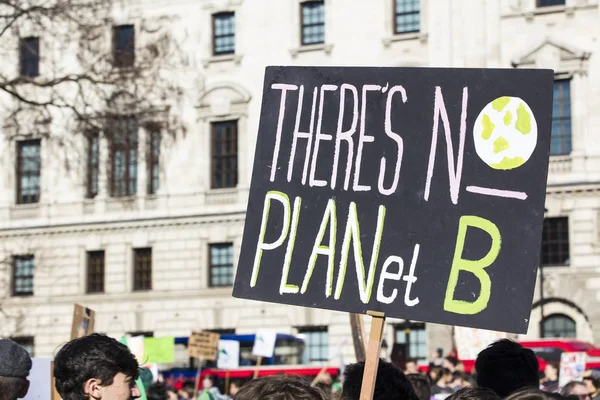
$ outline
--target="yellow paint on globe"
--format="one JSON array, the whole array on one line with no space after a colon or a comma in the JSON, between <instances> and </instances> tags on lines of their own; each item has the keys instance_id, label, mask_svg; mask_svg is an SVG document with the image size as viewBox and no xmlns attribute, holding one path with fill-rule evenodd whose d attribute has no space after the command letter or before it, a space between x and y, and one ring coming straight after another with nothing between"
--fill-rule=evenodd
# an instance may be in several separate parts
<instances>
[{"instance_id":1,"label":"yellow paint on globe","mask_svg":"<svg viewBox=\"0 0 600 400\"><path fill-rule=\"evenodd\" d=\"M473 133L475 148L478 155L487 165L498 170L508 170L516 168L526 163L533 153L537 143L537 124L534 116L529 106L521 98L504 96L493 100L485 106L476 119L473 129Z\"/></svg>"}]
</instances>

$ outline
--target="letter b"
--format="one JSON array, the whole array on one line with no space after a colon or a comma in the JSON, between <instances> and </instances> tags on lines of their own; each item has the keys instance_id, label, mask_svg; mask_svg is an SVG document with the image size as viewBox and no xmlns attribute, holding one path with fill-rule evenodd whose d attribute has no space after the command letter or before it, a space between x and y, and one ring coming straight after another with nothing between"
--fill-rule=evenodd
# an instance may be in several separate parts
<instances>
[{"instance_id":1,"label":"letter b","mask_svg":"<svg viewBox=\"0 0 600 400\"><path fill-rule=\"evenodd\" d=\"M480 217L474 216L462 216L460 219L456 245L449 279L444 302L444 310L459 314L470 315L477 314L484 310L487 306L491 295L491 281L489 276L485 269L495 261L500 251L501 245L501 237L500 232L495 224L490 221ZM492 240L492 244L486 256L478 260L467 260L462 258L468 226L478 228L488 233ZM458 280L460 271L470 272L480 281L481 288L478 298L472 302L454 299L454 295Z\"/></svg>"}]
</instances>

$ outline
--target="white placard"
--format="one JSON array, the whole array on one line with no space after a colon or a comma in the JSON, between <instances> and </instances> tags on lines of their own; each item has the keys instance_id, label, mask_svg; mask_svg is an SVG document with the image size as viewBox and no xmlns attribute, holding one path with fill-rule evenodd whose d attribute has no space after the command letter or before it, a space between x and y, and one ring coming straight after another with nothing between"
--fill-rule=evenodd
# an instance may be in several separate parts
<instances>
[{"instance_id":1,"label":"white placard","mask_svg":"<svg viewBox=\"0 0 600 400\"><path fill-rule=\"evenodd\" d=\"M586 368L586 353L582 352L564 352L561 356L560 370L559 379L559 387L563 387L570 382L578 380Z\"/></svg>"},{"instance_id":2,"label":"white placard","mask_svg":"<svg viewBox=\"0 0 600 400\"><path fill-rule=\"evenodd\" d=\"M28 379L30 382L30 387L26 397L23 398L26 400L46 400L51 399L52 383L52 376L51 367L53 359L51 358L32 358L32 367Z\"/></svg>"},{"instance_id":3,"label":"white placard","mask_svg":"<svg viewBox=\"0 0 600 400\"><path fill-rule=\"evenodd\" d=\"M480 352L496 341L502 339L507 338L507 334L503 332L499 332L480 329L456 326L454 330L458 356L459 360L475 360Z\"/></svg>"},{"instance_id":4,"label":"white placard","mask_svg":"<svg viewBox=\"0 0 600 400\"><path fill-rule=\"evenodd\" d=\"M271 358L273 355L275 346L276 338L276 331L271 329L258 329L256 335L252 353L253 355L260 356L267 358Z\"/></svg>"},{"instance_id":5,"label":"white placard","mask_svg":"<svg viewBox=\"0 0 600 400\"><path fill-rule=\"evenodd\" d=\"M240 344L238 341L230 340L219 340L218 345L218 350L217 367L220 369L227 369L225 370L235 369L239 368L239 364Z\"/></svg>"}]
</instances>

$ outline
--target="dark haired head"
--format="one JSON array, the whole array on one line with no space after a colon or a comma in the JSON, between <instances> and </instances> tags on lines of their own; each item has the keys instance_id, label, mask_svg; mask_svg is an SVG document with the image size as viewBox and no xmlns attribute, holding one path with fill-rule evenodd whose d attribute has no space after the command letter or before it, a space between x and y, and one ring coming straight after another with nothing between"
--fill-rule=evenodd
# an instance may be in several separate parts
<instances>
[{"instance_id":1,"label":"dark haired head","mask_svg":"<svg viewBox=\"0 0 600 400\"><path fill-rule=\"evenodd\" d=\"M537 388L525 388L527 389L518 390L509 396L504 400L564 400L567 399L558 393L551 393L542 391Z\"/></svg>"},{"instance_id":2,"label":"dark haired head","mask_svg":"<svg viewBox=\"0 0 600 400\"><path fill-rule=\"evenodd\" d=\"M154 383L148 390L146 394L147 398L147 400L165 400L168 398L167 387L162 383Z\"/></svg>"},{"instance_id":3,"label":"dark haired head","mask_svg":"<svg viewBox=\"0 0 600 400\"><path fill-rule=\"evenodd\" d=\"M431 396L431 386L430 381L428 377L420 374L407 374L406 377L411 384L415 392L415 393L419 400L430 400Z\"/></svg>"},{"instance_id":4,"label":"dark haired head","mask_svg":"<svg viewBox=\"0 0 600 400\"><path fill-rule=\"evenodd\" d=\"M233 400L255 400L259 399L264 400L325 400L323 393L317 388L311 387L309 383L301 379L278 375L251 380L242 386L235 396Z\"/></svg>"},{"instance_id":5,"label":"dark haired head","mask_svg":"<svg viewBox=\"0 0 600 400\"><path fill-rule=\"evenodd\" d=\"M536 357L532 350L528 349L513 341L506 339L495 342L479 353L475 365L477 373L477 383L479 387L490 389L494 391L501 397L505 397L519 389L528 387L537 388L539 385L539 365Z\"/></svg>"},{"instance_id":6,"label":"dark haired head","mask_svg":"<svg viewBox=\"0 0 600 400\"><path fill-rule=\"evenodd\" d=\"M373 400L419 400L411 384L407 379L403 372L392 364L379 359L379 363ZM359 400L365 365L364 361L359 363L351 364L346 367L344 374L344 380L341 400Z\"/></svg>"},{"instance_id":7,"label":"dark haired head","mask_svg":"<svg viewBox=\"0 0 600 400\"><path fill-rule=\"evenodd\" d=\"M493 391L489 389L481 388L466 388L458 391L447 398L446 400L501 400L499 396Z\"/></svg>"},{"instance_id":8,"label":"dark haired head","mask_svg":"<svg viewBox=\"0 0 600 400\"><path fill-rule=\"evenodd\" d=\"M100 381L102 386L108 386L112 384L115 376L120 372L133 380L138 379L139 369L138 363L127 347L114 339L98 334L93 334L82 338L73 340L65 345L56 355L54 363L54 374L56 381L56 387L63 400L78 400L85 398L84 385L89 379L96 379Z\"/></svg>"},{"instance_id":9,"label":"dark haired head","mask_svg":"<svg viewBox=\"0 0 600 400\"><path fill-rule=\"evenodd\" d=\"M459 364L459 360L455 357L451 356L448 356L444 359L447 361L453 366L455 367Z\"/></svg>"}]
</instances>

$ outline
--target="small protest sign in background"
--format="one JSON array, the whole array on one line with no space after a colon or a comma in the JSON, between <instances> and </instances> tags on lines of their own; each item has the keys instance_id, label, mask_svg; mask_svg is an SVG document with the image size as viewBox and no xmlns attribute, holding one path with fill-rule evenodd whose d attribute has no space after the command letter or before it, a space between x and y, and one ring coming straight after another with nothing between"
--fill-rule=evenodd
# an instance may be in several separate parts
<instances>
[{"instance_id":1,"label":"small protest sign in background","mask_svg":"<svg viewBox=\"0 0 600 400\"><path fill-rule=\"evenodd\" d=\"M90 335L94 331L95 317L95 312L87 307L84 307L78 304L74 304L74 313L73 318L71 335L71 339L75 339L83 337Z\"/></svg>"},{"instance_id":2,"label":"small protest sign in background","mask_svg":"<svg viewBox=\"0 0 600 400\"><path fill-rule=\"evenodd\" d=\"M175 349L174 341L174 337L159 337L161 338L146 337L144 340L144 363L149 364L166 364L174 362L174 353Z\"/></svg>"},{"instance_id":3,"label":"small protest sign in background","mask_svg":"<svg viewBox=\"0 0 600 400\"><path fill-rule=\"evenodd\" d=\"M193 331L189 339L188 346L188 352L191 358L201 358L205 360L213 361L217 359L217 348L220 335L217 333L198 331Z\"/></svg>"},{"instance_id":4,"label":"small protest sign in background","mask_svg":"<svg viewBox=\"0 0 600 400\"><path fill-rule=\"evenodd\" d=\"M227 340L218 340L218 352L217 367L220 369L235 369L239 368L240 345L239 341Z\"/></svg>"},{"instance_id":5,"label":"small protest sign in background","mask_svg":"<svg viewBox=\"0 0 600 400\"><path fill-rule=\"evenodd\" d=\"M480 352L494 342L507 337L506 333L473 328L461 327L455 327L454 336L459 360L475 360Z\"/></svg>"},{"instance_id":6,"label":"small protest sign in background","mask_svg":"<svg viewBox=\"0 0 600 400\"><path fill-rule=\"evenodd\" d=\"M393 317L518 333L527 332L540 249L550 145L552 99L554 74L552 70L328 67L269 67L266 71L261 113L247 213L233 295L242 298L365 314L369 310Z\"/></svg>"},{"instance_id":7,"label":"small protest sign in background","mask_svg":"<svg viewBox=\"0 0 600 400\"><path fill-rule=\"evenodd\" d=\"M276 338L276 331L269 329L258 329L256 333L252 354L258 356L267 358L271 358L273 355L275 346Z\"/></svg>"},{"instance_id":8,"label":"small protest sign in background","mask_svg":"<svg viewBox=\"0 0 600 400\"><path fill-rule=\"evenodd\" d=\"M581 377L586 368L586 360L587 356L585 352L563 352L561 356L559 379L559 387L563 387L571 381L577 381L581 380Z\"/></svg>"}]
</instances>

